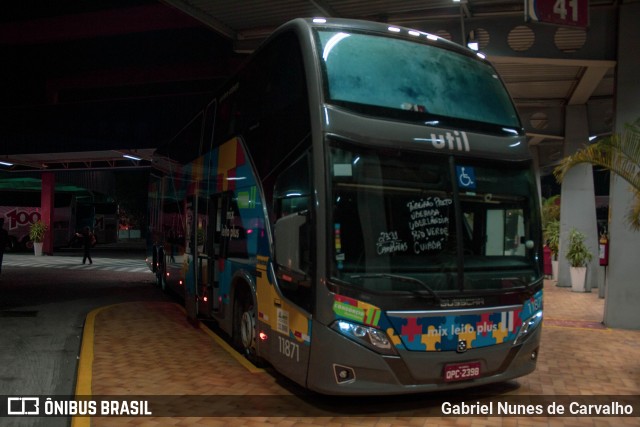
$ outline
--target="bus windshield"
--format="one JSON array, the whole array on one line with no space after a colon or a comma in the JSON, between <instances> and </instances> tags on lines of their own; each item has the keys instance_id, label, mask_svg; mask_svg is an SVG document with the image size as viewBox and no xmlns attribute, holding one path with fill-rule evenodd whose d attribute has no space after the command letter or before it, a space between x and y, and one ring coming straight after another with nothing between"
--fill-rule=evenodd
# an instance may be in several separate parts
<instances>
[{"instance_id":1,"label":"bus windshield","mask_svg":"<svg viewBox=\"0 0 640 427\"><path fill-rule=\"evenodd\" d=\"M327 102L371 115L417 121L437 121L441 124L478 126L493 127L498 131L503 127L518 131L521 127L515 108L497 73L490 65L475 58L437 47L404 39L352 32L323 30L317 32L318 50L322 57Z\"/></svg>"},{"instance_id":2,"label":"bus windshield","mask_svg":"<svg viewBox=\"0 0 640 427\"><path fill-rule=\"evenodd\" d=\"M423 288L430 292L511 289L530 285L539 279L540 273L537 259L540 249L540 232L537 215L534 177L529 163L508 164L389 149L367 149L333 142L331 147L332 247L330 270L334 278L357 287L380 292L417 291Z\"/></svg>"}]
</instances>

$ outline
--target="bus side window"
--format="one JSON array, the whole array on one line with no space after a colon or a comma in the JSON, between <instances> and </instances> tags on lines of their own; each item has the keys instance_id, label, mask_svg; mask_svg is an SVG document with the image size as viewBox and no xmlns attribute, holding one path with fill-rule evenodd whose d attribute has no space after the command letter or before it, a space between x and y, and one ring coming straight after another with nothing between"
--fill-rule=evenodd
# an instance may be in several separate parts
<instances>
[{"instance_id":1,"label":"bus side window","mask_svg":"<svg viewBox=\"0 0 640 427\"><path fill-rule=\"evenodd\" d=\"M311 288L312 262L312 234L314 229L309 211L311 204L310 172L311 168L310 156L308 152L277 176L274 191L274 209L276 220L289 215L301 213L307 217L306 221L300 226L298 239L299 269L305 273L303 277L295 277L288 271L280 271L283 267L278 267L277 276L281 276L280 272L290 277L288 281L279 280L280 288L285 296L307 310L311 311L313 296Z\"/></svg>"},{"instance_id":2,"label":"bus side window","mask_svg":"<svg viewBox=\"0 0 640 427\"><path fill-rule=\"evenodd\" d=\"M521 236L524 236L524 217L522 209L510 209L491 209L487 210L487 244L486 255L493 256L525 256L525 251L524 246L520 244Z\"/></svg>"},{"instance_id":3,"label":"bus side window","mask_svg":"<svg viewBox=\"0 0 640 427\"><path fill-rule=\"evenodd\" d=\"M274 211L277 219L290 214L302 212L309 209L310 187L309 183L310 179L309 175L310 169L309 155L305 154L277 177L274 190Z\"/></svg>"}]
</instances>

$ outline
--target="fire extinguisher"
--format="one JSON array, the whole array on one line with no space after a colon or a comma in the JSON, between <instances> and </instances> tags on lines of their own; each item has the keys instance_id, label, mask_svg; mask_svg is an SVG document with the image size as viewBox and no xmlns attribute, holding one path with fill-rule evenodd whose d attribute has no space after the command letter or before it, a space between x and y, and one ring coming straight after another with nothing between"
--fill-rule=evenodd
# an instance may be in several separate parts
<instances>
[{"instance_id":1,"label":"fire extinguisher","mask_svg":"<svg viewBox=\"0 0 640 427\"><path fill-rule=\"evenodd\" d=\"M604 233L600 235L599 244L599 266L608 266L609 246L609 242L606 234Z\"/></svg>"}]
</instances>

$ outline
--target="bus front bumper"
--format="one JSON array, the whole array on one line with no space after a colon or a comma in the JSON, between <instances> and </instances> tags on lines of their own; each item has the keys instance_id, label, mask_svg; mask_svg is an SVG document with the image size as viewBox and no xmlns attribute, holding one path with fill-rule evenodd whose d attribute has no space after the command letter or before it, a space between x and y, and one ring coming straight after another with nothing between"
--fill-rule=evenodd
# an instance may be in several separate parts
<instances>
[{"instance_id":1,"label":"bus front bumper","mask_svg":"<svg viewBox=\"0 0 640 427\"><path fill-rule=\"evenodd\" d=\"M473 349L460 353L451 351L443 352L425 352L401 350L398 356L383 356L339 334L331 329L316 323L314 327L314 348L311 352L307 382L307 387L322 394L337 395L383 395L417 393L460 389L510 380L532 373L536 366L541 334L541 327L536 328L521 344L508 343ZM472 366L474 378L458 379L447 374L452 366Z\"/></svg>"}]
</instances>

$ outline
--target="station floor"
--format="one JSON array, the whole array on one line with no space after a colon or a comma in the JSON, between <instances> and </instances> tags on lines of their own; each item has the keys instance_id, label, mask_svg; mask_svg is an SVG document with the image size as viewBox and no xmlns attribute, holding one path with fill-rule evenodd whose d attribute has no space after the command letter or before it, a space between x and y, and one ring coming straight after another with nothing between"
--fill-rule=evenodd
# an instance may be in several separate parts
<instances>
[{"instance_id":1,"label":"station floor","mask_svg":"<svg viewBox=\"0 0 640 427\"><path fill-rule=\"evenodd\" d=\"M105 307L91 313L86 320L77 381L77 395L193 396L193 414L184 408L184 401L169 398L166 405L181 405L173 413L170 408L166 411L177 416L114 417L76 417L71 424L75 427L92 426L128 426L145 427L168 426L380 426L601 426L640 425L640 417L559 417L546 416L502 417L485 417L420 416L420 411L361 414L338 411L332 414L330 407L324 412L309 416L296 410L305 405L313 405L313 394L296 402L297 388L274 372L255 368L227 346L225 342L204 326L196 327L187 322L183 309L176 304L165 302L132 302ZM545 313L541 348L536 371L529 375L482 391L502 396L541 395L550 396L573 395L640 395L640 331L609 329L602 325L604 300L598 298L597 289L590 293L574 293L568 288L557 287L553 281L545 281ZM200 401L194 396L218 396L227 399L228 406L220 406L216 416L201 416L196 405L207 405L207 399ZM280 400L268 399L275 396L284 397ZM465 397L465 390L456 395Z\"/></svg>"}]
</instances>

